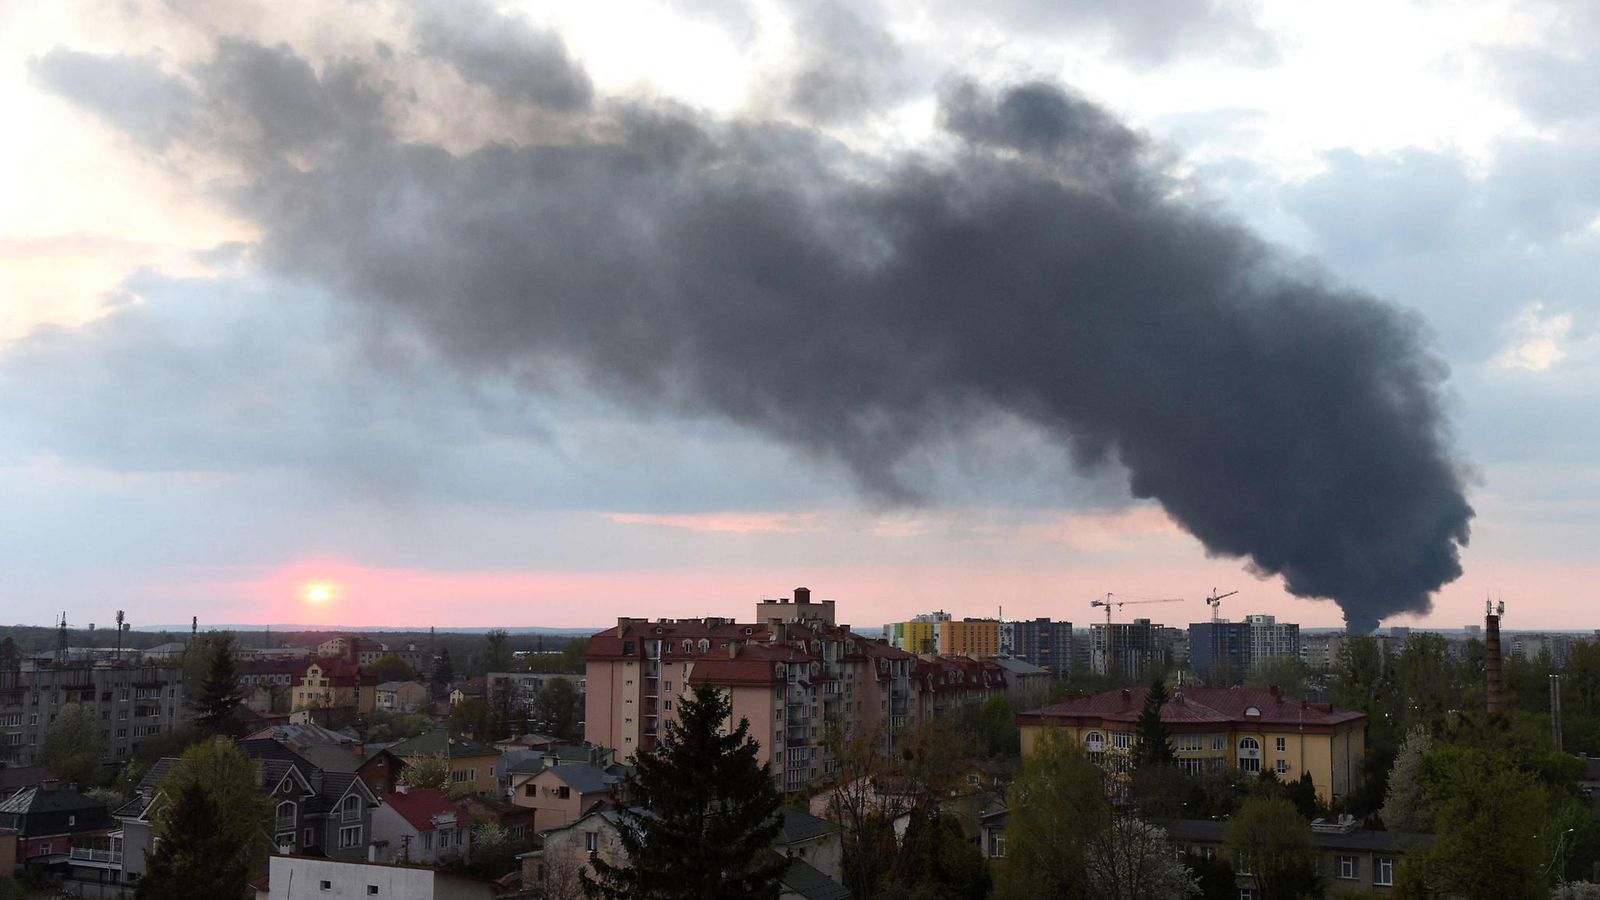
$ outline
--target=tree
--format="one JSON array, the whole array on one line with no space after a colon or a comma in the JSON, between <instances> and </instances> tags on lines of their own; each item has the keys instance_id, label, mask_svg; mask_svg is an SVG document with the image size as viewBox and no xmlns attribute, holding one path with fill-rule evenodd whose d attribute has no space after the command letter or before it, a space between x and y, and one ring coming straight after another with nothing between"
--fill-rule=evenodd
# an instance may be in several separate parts
<instances>
[{"instance_id":1,"label":"tree","mask_svg":"<svg viewBox=\"0 0 1600 900\"><path fill-rule=\"evenodd\" d=\"M1217 854L1209 856L1190 851L1186 852L1184 862L1198 887L1200 900L1237 900L1239 893L1236 876L1232 866L1227 862L1225 855Z\"/></svg>"},{"instance_id":2,"label":"tree","mask_svg":"<svg viewBox=\"0 0 1600 900\"><path fill-rule=\"evenodd\" d=\"M512 669L515 658L509 644L508 633L502 629L494 629L485 634L485 647L483 659L487 672L506 672Z\"/></svg>"},{"instance_id":3,"label":"tree","mask_svg":"<svg viewBox=\"0 0 1600 900\"><path fill-rule=\"evenodd\" d=\"M1520 770L1505 755L1481 749L1444 745L1426 755L1422 768L1423 789L1435 828L1434 841L1423 851L1409 854L1403 864L1398 893L1413 897L1455 896L1478 897L1536 897L1544 894L1547 862L1555 857L1561 829L1546 826L1551 805L1547 790L1532 773Z\"/></svg>"},{"instance_id":4,"label":"tree","mask_svg":"<svg viewBox=\"0 0 1600 900\"><path fill-rule=\"evenodd\" d=\"M482 700L475 697L468 697L452 707L446 721L446 728L453 733L465 734L478 739L492 738L488 733L492 724L489 705Z\"/></svg>"},{"instance_id":5,"label":"tree","mask_svg":"<svg viewBox=\"0 0 1600 900\"><path fill-rule=\"evenodd\" d=\"M448 647L442 649L434 661L433 676L433 681L442 684L450 684L455 678L455 672Z\"/></svg>"},{"instance_id":6,"label":"tree","mask_svg":"<svg viewBox=\"0 0 1600 900\"><path fill-rule=\"evenodd\" d=\"M1028 900L1038 897L1084 900L1096 896L1087 878L1087 845L1097 831L1110 825L1111 811L1101 770L1088 760L1077 743L1063 733L1050 728L1041 735L1008 797L1009 812L1005 833L1007 853L997 871L995 896L1001 900Z\"/></svg>"},{"instance_id":7,"label":"tree","mask_svg":"<svg viewBox=\"0 0 1600 900\"><path fill-rule=\"evenodd\" d=\"M1175 857L1165 832L1155 826L1131 816L1114 815L1108 826L1092 836L1087 849L1088 880L1094 896L1108 900L1184 900L1198 895L1199 887L1181 859Z\"/></svg>"},{"instance_id":8,"label":"tree","mask_svg":"<svg viewBox=\"0 0 1600 900\"><path fill-rule=\"evenodd\" d=\"M981 752L988 757L1017 756L1020 746L1020 734L1012 708L1005 696L997 694L985 700L978 709L977 734Z\"/></svg>"},{"instance_id":9,"label":"tree","mask_svg":"<svg viewBox=\"0 0 1600 900\"><path fill-rule=\"evenodd\" d=\"M1297 898L1320 897L1322 893L1321 877L1317 865L1318 858L1309 824L1286 798L1259 798L1246 801L1227 825L1227 845L1241 861L1239 873L1251 879L1258 894L1270 900L1293 900Z\"/></svg>"},{"instance_id":10,"label":"tree","mask_svg":"<svg viewBox=\"0 0 1600 900\"><path fill-rule=\"evenodd\" d=\"M1427 731L1417 726L1407 734L1390 772L1384 804L1379 814L1387 830L1401 832L1420 832L1428 830L1429 818L1423 789L1422 776L1423 761L1432 748L1433 742Z\"/></svg>"},{"instance_id":11,"label":"tree","mask_svg":"<svg viewBox=\"0 0 1600 900\"><path fill-rule=\"evenodd\" d=\"M1296 656L1277 655L1267 657L1255 664L1245 681L1245 686L1253 689L1266 690L1274 686L1278 687L1281 693L1290 697L1304 697L1307 691L1308 666Z\"/></svg>"},{"instance_id":12,"label":"tree","mask_svg":"<svg viewBox=\"0 0 1600 900\"><path fill-rule=\"evenodd\" d=\"M241 696L241 691L233 657L233 639L231 634L224 632L211 643L210 657L207 663L206 672L191 702L196 726L204 735L231 734L237 730L237 711Z\"/></svg>"},{"instance_id":13,"label":"tree","mask_svg":"<svg viewBox=\"0 0 1600 900\"><path fill-rule=\"evenodd\" d=\"M657 750L638 754L626 788L640 806L623 810L618 837L627 859L616 866L594 858L594 875L584 874L586 892L595 898L652 900L758 898L773 900L779 895L779 879L788 862L769 853L772 843L781 829L780 800L768 765L757 765L758 744L749 736L749 721L741 718L736 728L724 729L732 710L731 700L719 690L696 685L692 697L679 702L679 721L668 723L666 735Z\"/></svg>"},{"instance_id":14,"label":"tree","mask_svg":"<svg viewBox=\"0 0 1600 900\"><path fill-rule=\"evenodd\" d=\"M271 846L271 831L274 802L271 796L261 791L261 767L228 738L214 737L188 748L159 785L159 793L168 801L157 809L155 833L160 842L179 842L173 853L202 852L217 867L238 867L247 873L262 869ZM204 842L196 845L187 816L194 813L193 807L185 808L179 800L188 792L201 791L215 810L206 828L215 833ZM206 896L233 896L229 894L212 894ZM148 896L164 897L168 895L157 893Z\"/></svg>"},{"instance_id":15,"label":"tree","mask_svg":"<svg viewBox=\"0 0 1600 900\"><path fill-rule=\"evenodd\" d=\"M452 769L449 758L444 753L435 753L409 758L398 778L400 782L413 789L435 789L443 791L449 789Z\"/></svg>"},{"instance_id":16,"label":"tree","mask_svg":"<svg viewBox=\"0 0 1600 900\"><path fill-rule=\"evenodd\" d=\"M372 665L371 670L380 683L399 681L412 681L417 678L417 674L410 664L397 655L389 654L377 659Z\"/></svg>"},{"instance_id":17,"label":"tree","mask_svg":"<svg viewBox=\"0 0 1600 900\"><path fill-rule=\"evenodd\" d=\"M575 740L578 736L578 724L580 720L577 691L570 680L563 678L549 678L536 698L533 714L540 727L548 730L551 735L564 740Z\"/></svg>"},{"instance_id":18,"label":"tree","mask_svg":"<svg viewBox=\"0 0 1600 900\"><path fill-rule=\"evenodd\" d=\"M77 702L72 702L63 707L51 723L39 752L38 762L65 782L87 788L96 780L101 760L106 750L106 738L99 719L94 710Z\"/></svg>"},{"instance_id":19,"label":"tree","mask_svg":"<svg viewBox=\"0 0 1600 900\"><path fill-rule=\"evenodd\" d=\"M1161 720L1161 712L1169 697L1163 682L1157 678L1147 692L1142 709L1136 724L1137 740L1133 757L1134 768L1172 766L1175 758L1168 733Z\"/></svg>"},{"instance_id":20,"label":"tree","mask_svg":"<svg viewBox=\"0 0 1600 900\"><path fill-rule=\"evenodd\" d=\"M489 690L488 720L483 734L496 738L507 737L516 737L522 734L526 726L527 712L516 688L509 679L502 678L494 680Z\"/></svg>"},{"instance_id":21,"label":"tree","mask_svg":"<svg viewBox=\"0 0 1600 900\"><path fill-rule=\"evenodd\" d=\"M890 897L923 900L983 900L989 891L990 878L982 857L975 845L964 837L959 823L952 816L941 814L931 803L912 810L899 853L894 858L894 865L882 893Z\"/></svg>"},{"instance_id":22,"label":"tree","mask_svg":"<svg viewBox=\"0 0 1600 900\"><path fill-rule=\"evenodd\" d=\"M135 895L136 900L207 900L243 896L248 886L249 868L227 829L219 826L224 818L224 807L197 781L188 781L171 796L162 818L161 836L148 860L146 872L139 882Z\"/></svg>"}]
</instances>

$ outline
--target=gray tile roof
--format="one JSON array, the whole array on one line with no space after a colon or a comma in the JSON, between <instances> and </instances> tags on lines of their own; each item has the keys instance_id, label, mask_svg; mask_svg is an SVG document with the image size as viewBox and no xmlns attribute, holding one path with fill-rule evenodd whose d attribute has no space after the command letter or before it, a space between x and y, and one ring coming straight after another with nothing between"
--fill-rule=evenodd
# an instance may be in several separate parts
<instances>
[{"instance_id":1,"label":"gray tile roof","mask_svg":"<svg viewBox=\"0 0 1600 900\"><path fill-rule=\"evenodd\" d=\"M581 794L595 793L612 790L618 784L618 778L607 773L601 767L585 763L550 767L549 772Z\"/></svg>"},{"instance_id":2,"label":"gray tile roof","mask_svg":"<svg viewBox=\"0 0 1600 900\"><path fill-rule=\"evenodd\" d=\"M838 827L830 822L799 810L785 808L780 812L783 818L782 829L777 840L781 844L795 844L839 831Z\"/></svg>"},{"instance_id":3,"label":"gray tile roof","mask_svg":"<svg viewBox=\"0 0 1600 900\"><path fill-rule=\"evenodd\" d=\"M787 890L809 900L851 900L852 895L846 888L802 859L792 857L787 868L781 877L781 882Z\"/></svg>"}]
</instances>

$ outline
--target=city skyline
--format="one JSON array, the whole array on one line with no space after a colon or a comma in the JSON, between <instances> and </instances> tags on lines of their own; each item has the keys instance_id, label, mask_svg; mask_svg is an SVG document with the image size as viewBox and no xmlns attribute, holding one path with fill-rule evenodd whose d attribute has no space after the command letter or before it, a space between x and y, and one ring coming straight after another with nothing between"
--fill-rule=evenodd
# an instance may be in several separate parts
<instances>
[{"instance_id":1,"label":"city skyline","mask_svg":"<svg viewBox=\"0 0 1600 900\"><path fill-rule=\"evenodd\" d=\"M964 429L912 438L884 473L863 465L863 427L820 403L806 416L687 401L673 368L648 400L607 389L634 375L620 356L600 367L563 358L500 357L444 314L418 316L325 269L319 254L355 256L362 246L289 242L271 199L248 121L193 134L230 61L260 64L287 97L303 77L382 117L417 158L415 180L379 185L394 209L427 203L425 166L510 153L564 132L572 108L680 114L718 139L747 128L751 154L803 134L818 166L841 164L866 180L912 164L958 165L967 151L945 130L964 82L984 97L1043 81L1096 105L1139 135L1196 206L1259 233L1297 278L1375 297L1412 317L1423 358L1443 366L1441 442L1475 512L1459 578L1444 576L1430 615L1384 615L1382 624L1457 628L1480 619L1485 596L1508 601L1510 630L1583 629L1600 572L1592 397L1600 350L1588 264L1600 246L1600 188L1586 172L1600 123L1573 85L1596 75L1584 41L1600 33L1600 15L1568 4L1373 4L1314 12L1291 4L1098 7L1017 2L983 12L940 6L696 8L668 2L628 8L629 29L610 24L622 9L429 4L306 5L292 16L83 3L0 11L0 98L31 126L0 153L12 185L0 205L0 604L19 623L108 621L117 607L144 621L331 624L604 627L621 615L713 615L804 583L840 603L841 621L881 624L930 610L1100 622L1089 601L1107 593L1188 598L1182 624L1209 619L1202 596L1236 589L1223 614L1265 613L1312 628L1339 625L1341 608L1249 574L1237 548L1209 551L1157 503L1129 498L1130 470L1113 458L1085 469L1026 408L927 410L926 429L959 420ZM357 125L339 109L284 106L296 115L273 122L287 166L379 179L380 163L318 156ZM471 60L509 61L525 81L502 83ZM795 362L751 355L741 362L751 374ZM797 356L825 381L829 354ZM460 202L493 210L492 192Z\"/></svg>"}]
</instances>

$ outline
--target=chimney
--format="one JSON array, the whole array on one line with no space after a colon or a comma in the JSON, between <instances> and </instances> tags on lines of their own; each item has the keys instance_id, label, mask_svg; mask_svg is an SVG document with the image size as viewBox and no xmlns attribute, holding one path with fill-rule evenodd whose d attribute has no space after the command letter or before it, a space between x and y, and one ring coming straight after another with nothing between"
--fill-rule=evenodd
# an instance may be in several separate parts
<instances>
[{"instance_id":1,"label":"chimney","mask_svg":"<svg viewBox=\"0 0 1600 900\"><path fill-rule=\"evenodd\" d=\"M1278 685L1272 684L1269 688L1270 695L1276 700L1281 703L1280 689Z\"/></svg>"},{"instance_id":2,"label":"chimney","mask_svg":"<svg viewBox=\"0 0 1600 900\"><path fill-rule=\"evenodd\" d=\"M60 783L58 779L51 778L43 780L40 784L40 788L44 791L49 792L53 792L59 789Z\"/></svg>"},{"instance_id":3,"label":"chimney","mask_svg":"<svg viewBox=\"0 0 1600 900\"><path fill-rule=\"evenodd\" d=\"M1127 688L1123 688L1121 691L1121 698L1124 706L1131 704L1131 691Z\"/></svg>"},{"instance_id":4,"label":"chimney","mask_svg":"<svg viewBox=\"0 0 1600 900\"><path fill-rule=\"evenodd\" d=\"M798 587L794 589L794 602L797 604L806 604L810 602L810 589L803 587Z\"/></svg>"},{"instance_id":5,"label":"chimney","mask_svg":"<svg viewBox=\"0 0 1600 900\"><path fill-rule=\"evenodd\" d=\"M394 787L394 792L400 794L404 795L409 793L409 785L402 781L396 783Z\"/></svg>"},{"instance_id":6,"label":"chimney","mask_svg":"<svg viewBox=\"0 0 1600 900\"><path fill-rule=\"evenodd\" d=\"M728 655L729 659L735 659L737 656L739 646L739 642L735 640L730 640L728 643Z\"/></svg>"},{"instance_id":7,"label":"chimney","mask_svg":"<svg viewBox=\"0 0 1600 900\"><path fill-rule=\"evenodd\" d=\"M1486 599L1485 638L1487 693L1487 712L1491 715L1503 713L1503 689L1502 670L1503 660L1501 652L1500 629L1500 621L1504 608L1502 603L1497 613L1492 603Z\"/></svg>"}]
</instances>

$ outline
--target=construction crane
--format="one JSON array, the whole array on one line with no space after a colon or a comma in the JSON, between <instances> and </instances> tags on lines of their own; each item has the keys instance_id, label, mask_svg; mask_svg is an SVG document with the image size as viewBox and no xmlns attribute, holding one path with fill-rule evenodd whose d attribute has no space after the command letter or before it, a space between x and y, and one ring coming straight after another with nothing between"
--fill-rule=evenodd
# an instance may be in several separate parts
<instances>
[{"instance_id":1,"label":"construction crane","mask_svg":"<svg viewBox=\"0 0 1600 900\"><path fill-rule=\"evenodd\" d=\"M1218 594L1217 590L1215 587L1210 596L1204 600L1212 609L1212 620L1213 624L1217 624L1219 620L1221 600L1239 593L1236 589L1225 594Z\"/></svg>"},{"instance_id":2,"label":"construction crane","mask_svg":"<svg viewBox=\"0 0 1600 900\"><path fill-rule=\"evenodd\" d=\"M1107 592L1105 599L1096 599L1091 602L1091 607L1104 607L1106 612L1106 622L1108 629L1112 623L1112 608L1115 607L1119 609L1126 605L1138 605L1160 603L1182 602L1184 598L1155 598L1133 597L1129 595L1119 595ZM1125 597L1129 599L1118 599Z\"/></svg>"},{"instance_id":3,"label":"construction crane","mask_svg":"<svg viewBox=\"0 0 1600 900\"><path fill-rule=\"evenodd\" d=\"M1160 604L1176 602L1182 602L1183 598L1149 598L1107 593L1104 599L1091 600L1091 607L1104 607L1106 614L1106 625L1105 646L1102 652L1101 674L1110 674L1111 660L1113 656L1112 649L1113 632L1112 627L1112 607L1120 608L1126 605Z\"/></svg>"}]
</instances>

